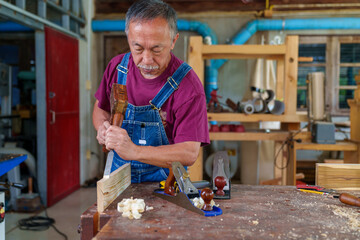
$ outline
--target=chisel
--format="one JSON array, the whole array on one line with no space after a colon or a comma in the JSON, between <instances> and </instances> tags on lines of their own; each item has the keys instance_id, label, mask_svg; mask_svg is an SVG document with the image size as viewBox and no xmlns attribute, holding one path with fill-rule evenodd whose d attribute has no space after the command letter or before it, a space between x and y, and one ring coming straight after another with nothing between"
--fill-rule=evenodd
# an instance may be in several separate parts
<instances>
[{"instance_id":1,"label":"chisel","mask_svg":"<svg viewBox=\"0 0 360 240\"><path fill-rule=\"evenodd\" d=\"M126 110L128 103L128 99L127 94L126 85L119 84L115 82L112 86L110 98L111 112L111 116L110 121L111 125L117 126L121 127L122 124L124 119ZM111 172L112 162L113 164L114 151L112 150L108 152L104 173L103 178L109 178ZM103 152L107 151L107 150L104 145L103 148Z\"/></svg>"}]
</instances>

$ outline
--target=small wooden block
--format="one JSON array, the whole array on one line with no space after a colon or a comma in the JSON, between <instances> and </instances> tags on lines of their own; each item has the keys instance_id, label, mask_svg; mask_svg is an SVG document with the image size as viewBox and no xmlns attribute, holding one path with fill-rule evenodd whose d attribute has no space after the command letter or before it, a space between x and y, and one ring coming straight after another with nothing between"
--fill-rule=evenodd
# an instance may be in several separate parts
<instances>
[{"instance_id":1,"label":"small wooden block","mask_svg":"<svg viewBox=\"0 0 360 240\"><path fill-rule=\"evenodd\" d=\"M342 190L360 190L360 164L332 164L316 163L316 185L321 186L327 188Z\"/></svg>"},{"instance_id":2,"label":"small wooden block","mask_svg":"<svg viewBox=\"0 0 360 240\"><path fill-rule=\"evenodd\" d=\"M342 159L324 159L324 163L332 163L343 164L344 162L344 160Z\"/></svg>"},{"instance_id":3,"label":"small wooden block","mask_svg":"<svg viewBox=\"0 0 360 240\"><path fill-rule=\"evenodd\" d=\"M97 209L99 213L101 213L131 184L131 169L130 164L125 164L110 174L110 177L106 179L104 178L97 182Z\"/></svg>"}]
</instances>

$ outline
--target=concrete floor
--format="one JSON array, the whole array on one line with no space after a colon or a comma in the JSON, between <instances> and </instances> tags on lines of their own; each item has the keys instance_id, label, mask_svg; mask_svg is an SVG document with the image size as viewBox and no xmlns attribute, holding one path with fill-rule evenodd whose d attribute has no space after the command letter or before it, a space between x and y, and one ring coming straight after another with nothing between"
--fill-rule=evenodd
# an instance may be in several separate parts
<instances>
[{"instance_id":1,"label":"concrete floor","mask_svg":"<svg viewBox=\"0 0 360 240\"><path fill-rule=\"evenodd\" d=\"M47 209L48 217L55 219L55 226L58 230L67 235L68 240L80 239L80 234L77 232L81 214L89 207L96 202L96 190L95 186L90 188L81 188L57 203L53 206ZM20 230L17 226L17 222L21 219L28 218L36 214L12 213L8 212L5 217L5 222L6 240L61 240L65 238L58 233L51 227L44 231L30 231ZM43 211L37 216L45 216L45 212Z\"/></svg>"}]
</instances>

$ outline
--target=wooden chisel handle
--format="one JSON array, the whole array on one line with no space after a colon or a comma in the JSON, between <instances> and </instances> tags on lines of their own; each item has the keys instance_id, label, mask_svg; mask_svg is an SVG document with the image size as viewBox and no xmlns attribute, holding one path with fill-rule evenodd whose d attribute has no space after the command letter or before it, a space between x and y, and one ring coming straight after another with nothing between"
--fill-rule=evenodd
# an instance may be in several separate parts
<instances>
[{"instance_id":1,"label":"wooden chisel handle","mask_svg":"<svg viewBox=\"0 0 360 240\"><path fill-rule=\"evenodd\" d=\"M111 113L110 124L112 125L121 127L124 119L128 103L128 99L126 85L122 85L120 84L114 83L111 90L110 101L111 109ZM103 152L108 153L106 152L110 152L107 150L105 145L103 145Z\"/></svg>"},{"instance_id":2,"label":"wooden chisel handle","mask_svg":"<svg viewBox=\"0 0 360 240\"><path fill-rule=\"evenodd\" d=\"M175 181L175 177L173 173L172 167L170 167L169 170L169 175L167 179L166 180L164 189L164 193L174 196L175 194L175 190L174 185Z\"/></svg>"},{"instance_id":3,"label":"wooden chisel handle","mask_svg":"<svg viewBox=\"0 0 360 240\"><path fill-rule=\"evenodd\" d=\"M356 206L360 207L360 198L357 197L350 194L345 193L341 193L343 194L340 194L339 199L341 202L349 205Z\"/></svg>"}]
</instances>

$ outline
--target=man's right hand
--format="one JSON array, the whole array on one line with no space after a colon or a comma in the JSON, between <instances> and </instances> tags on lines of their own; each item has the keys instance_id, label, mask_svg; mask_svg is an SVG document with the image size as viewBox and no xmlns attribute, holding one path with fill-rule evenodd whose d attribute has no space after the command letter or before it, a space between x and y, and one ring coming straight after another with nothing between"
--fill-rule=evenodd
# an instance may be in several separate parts
<instances>
[{"instance_id":1,"label":"man's right hand","mask_svg":"<svg viewBox=\"0 0 360 240\"><path fill-rule=\"evenodd\" d=\"M103 124L98 127L97 136L98 137L96 137L100 145L104 145L105 143L106 130L110 127L110 123L107 121L106 120Z\"/></svg>"}]
</instances>

